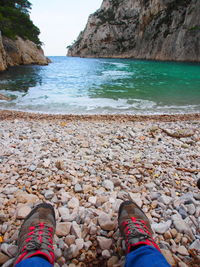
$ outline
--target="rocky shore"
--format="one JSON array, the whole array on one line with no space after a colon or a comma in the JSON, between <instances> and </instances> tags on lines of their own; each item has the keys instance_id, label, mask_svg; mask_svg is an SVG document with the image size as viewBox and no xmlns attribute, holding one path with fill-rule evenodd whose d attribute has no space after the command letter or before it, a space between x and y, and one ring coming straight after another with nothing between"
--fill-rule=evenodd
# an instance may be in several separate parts
<instances>
[{"instance_id":1,"label":"rocky shore","mask_svg":"<svg viewBox=\"0 0 200 267\"><path fill-rule=\"evenodd\" d=\"M46 65L52 61L46 57L45 56L43 50L36 45L36 44L29 40L25 40L19 37L18 37L14 40L11 39L6 37L1 36L1 31L0 34L0 71L4 71L5 70L9 67L19 65L26 65L33 64L42 65Z\"/></svg>"},{"instance_id":2,"label":"rocky shore","mask_svg":"<svg viewBox=\"0 0 200 267\"><path fill-rule=\"evenodd\" d=\"M16 242L19 228L24 218L35 204L45 201L52 203L55 207L57 222L55 241L56 266L70 267L79 266L124 266L124 244L120 237L117 225L117 212L122 201L132 199L147 213L155 233L155 238L167 260L173 267L200 266L200 192L196 185L197 181L200 177L200 114L173 116L136 117L132 116L56 116L5 111L0 111L0 117L0 265L4 267L12 265L12 259L16 252Z\"/></svg>"}]
</instances>

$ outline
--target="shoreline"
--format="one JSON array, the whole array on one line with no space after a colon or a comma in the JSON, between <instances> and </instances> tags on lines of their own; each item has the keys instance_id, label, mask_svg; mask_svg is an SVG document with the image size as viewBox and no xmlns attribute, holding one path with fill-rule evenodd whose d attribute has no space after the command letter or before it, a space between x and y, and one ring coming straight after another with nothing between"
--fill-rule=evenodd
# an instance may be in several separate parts
<instances>
[{"instance_id":1,"label":"shoreline","mask_svg":"<svg viewBox=\"0 0 200 267\"><path fill-rule=\"evenodd\" d=\"M172 114L150 115L126 115L118 114L110 115L112 114L104 115L97 115L99 114L89 115L85 114L85 115L62 114L52 114L36 113L19 111L7 110L0 110L0 120L11 120L15 119L34 120L55 120L78 121L124 121L122 122L130 121L134 122L141 121L151 121L170 122L196 120L200 120L200 113L182 114Z\"/></svg>"},{"instance_id":2,"label":"shoreline","mask_svg":"<svg viewBox=\"0 0 200 267\"><path fill-rule=\"evenodd\" d=\"M0 197L2 225L0 227L0 233L8 250L13 248L17 239L19 227L30 210L36 205L42 202L47 202L53 204L57 215L57 224L55 240L55 248L56 266L72 265L77 266L113 266L120 267L124 266L124 253L122 241L119 234L117 221L119 206L124 200L133 200L141 207L148 217L153 228L155 241L160 247L163 254L171 266L194 266L198 259L194 251L199 248L198 229L200 206L200 199L199 190L196 185L200 175L199 149L200 145L200 114L162 115L146 116L114 115L53 115L3 110L0 113L1 140L0 145L0 163L1 167L0 182ZM13 256L6 252L0 244L0 252L4 257L4 262L11 261Z\"/></svg>"}]
</instances>

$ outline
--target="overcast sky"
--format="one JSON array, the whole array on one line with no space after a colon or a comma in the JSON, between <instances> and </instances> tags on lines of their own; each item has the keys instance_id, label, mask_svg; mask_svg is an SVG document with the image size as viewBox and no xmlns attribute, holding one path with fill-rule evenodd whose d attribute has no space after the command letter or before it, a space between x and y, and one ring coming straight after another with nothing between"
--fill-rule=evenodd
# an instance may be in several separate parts
<instances>
[{"instance_id":1,"label":"overcast sky","mask_svg":"<svg viewBox=\"0 0 200 267\"><path fill-rule=\"evenodd\" d=\"M44 44L43 48L46 56L65 56L67 52L66 47L72 43L77 37L81 30L83 30L87 22L88 16L92 13L96 11L100 7L103 0L30 0L31 4L32 2L31 18L35 25L41 30L40 39Z\"/></svg>"}]
</instances>

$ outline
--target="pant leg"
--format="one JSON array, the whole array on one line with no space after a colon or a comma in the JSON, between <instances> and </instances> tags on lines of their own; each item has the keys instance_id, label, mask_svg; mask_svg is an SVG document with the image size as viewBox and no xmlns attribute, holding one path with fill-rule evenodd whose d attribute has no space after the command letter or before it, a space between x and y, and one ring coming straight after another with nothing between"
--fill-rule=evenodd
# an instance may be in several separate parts
<instances>
[{"instance_id":1,"label":"pant leg","mask_svg":"<svg viewBox=\"0 0 200 267\"><path fill-rule=\"evenodd\" d=\"M53 265L51 265L48 261L41 257L32 257L25 260L22 260L21 262L14 266L17 267L30 267L28 266L33 267L53 267Z\"/></svg>"},{"instance_id":2,"label":"pant leg","mask_svg":"<svg viewBox=\"0 0 200 267\"><path fill-rule=\"evenodd\" d=\"M170 266L163 255L156 249L153 247L145 245L129 253L126 257L126 262L125 267L170 267Z\"/></svg>"}]
</instances>

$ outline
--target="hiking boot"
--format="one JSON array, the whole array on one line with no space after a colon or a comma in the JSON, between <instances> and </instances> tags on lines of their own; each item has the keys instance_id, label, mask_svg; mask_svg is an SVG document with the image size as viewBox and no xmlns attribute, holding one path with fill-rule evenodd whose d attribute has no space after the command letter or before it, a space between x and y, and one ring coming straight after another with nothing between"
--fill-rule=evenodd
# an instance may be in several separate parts
<instances>
[{"instance_id":1,"label":"hiking boot","mask_svg":"<svg viewBox=\"0 0 200 267\"><path fill-rule=\"evenodd\" d=\"M55 231L56 223L55 218L55 214L54 209L52 205L46 203L42 203L35 207L29 214L25 219L21 227L19 234L18 241L17 240L18 250L16 258L15 256L14 266L23 260L27 259L34 256L38 256L46 259L53 265L55 260L53 244L53 238Z\"/></svg>"},{"instance_id":2,"label":"hiking boot","mask_svg":"<svg viewBox=\"0 0 200 267\"><path fill-rule=\"evenodd\" d=\"M144 213L141 208L137 206L137 204L131 201L124 201L120 206L118 216L118 222L120 231L122 236L125 240L126 246L126 252L129 253L129 252L134 250L141 246L148 245L154 247L160 251L159 247L158 246L155 242L152 236L153 232L151 228L150 223L147 217Z\"/></svg>"}]
</instances>

